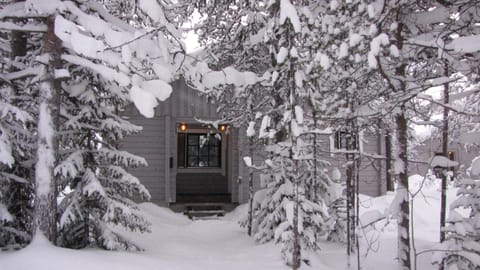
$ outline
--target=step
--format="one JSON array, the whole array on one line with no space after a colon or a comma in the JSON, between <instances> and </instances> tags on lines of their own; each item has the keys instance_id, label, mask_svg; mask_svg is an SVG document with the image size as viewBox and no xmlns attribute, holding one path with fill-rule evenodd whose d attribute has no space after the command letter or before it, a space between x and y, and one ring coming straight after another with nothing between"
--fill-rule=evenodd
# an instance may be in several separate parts
<instances>
[{"instance_id":1,"label":"step","mask_svg":"<svg viewBox=\"0 0 480 270\"><path fill-rule=\"evenodd\" d=\"M238 205L238 203L211 203L213 202L207 203L180 203L176 202L178 203L171 203L169 206L174 212L183 213L187 211L188 210L224 210L225 212L229 212L236 208Z\"/></svg>"},{"instance_id":2,"label":"step","mask_svg":"<svg viewBox=\"0 0 480 270\"><path fill-rule=\"evenodd\" d=\"M185 208L184 214L188 216L191 219L214 219L225 215L225 211L222 205L214 204L196 204L194 205L186 205Z\"/></svg>"}]
</instances>

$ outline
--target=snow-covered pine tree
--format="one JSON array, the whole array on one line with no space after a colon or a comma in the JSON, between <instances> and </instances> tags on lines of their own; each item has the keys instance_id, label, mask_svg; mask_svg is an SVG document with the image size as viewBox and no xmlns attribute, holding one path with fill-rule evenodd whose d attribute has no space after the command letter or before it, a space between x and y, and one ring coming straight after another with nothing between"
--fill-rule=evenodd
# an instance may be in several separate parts
<instances>
[{"instance_id":1,"label":"snow-covered pine tree","mask_svg":"<svg viewBox=\"0 0 480 270\"><path fill-rule=\"evenodd\" d=\"M35 107L32 97L24 86L30 81L21 75L23 69L33 57L27 54L27 45L35 48L35 36L28 39L27 33L20 31L1 30L2 44L10 44L10 46L5 46L0 49L2 57L1 74L11 74L11 76L2 76L0 95L0 191L0 208L2 213L0 219L0 248L4 249L19 248L24 246L30 242L33 228L32 220L33 202L33 183L32 179L33 171L32 167L33 161L34 145L32 124Z\"/></svg>"},{"instance_id":2,"label":"snow-covered pine tree","mask_svg":"<svg viewBox=\"0 0 480 270\"><path fill-rule=\"evenodd\" d=\"M300 267L301 263L309 261L301 251L318 249L318 239L326 233L325 220L327 215L323 199L315 201L308 199L306 192L306 184L309 173L305 148L306 144L302 136L305 131L304 113L306 90L306 80L305 63L309 62L308 48L304 46L303 40L308 39L308 33L305 28L308 21L308 4L286 1L271 1L266 6L269 14L265 37L265 41L269 49L272 63L270 68L271 82L272 110L265 115L260 128L260 134L270 135L272 144L266 148L271 154L271 159L266 163L271 167L272 176L267 195L258 212L259 226L258 231L255 236L258 241L264 242L274 238L276 242L283 244L282 252L288 264L294 269ZM266 128L271 129L265 133Z\"/></svg>"},{"instance_id":3,"label":"snow-covered pine tree","mask_svg":"<svg viewBox=\"0 0 480 270\"><path fill-rule=\"evenodd\" d=\"M122 26L125 36L123 42L114 47L107 38L107 61L117 56L131 70L125 70L132 75L134 87L129 91L117 81L112 83L97 70L73 61L67 64L71 78L65 86L66 97L65 108L64 136L65 157L55 170L72 190L62 202L60 223L63 245L77 247L88 246L97 246L112 250L120 249L137 250L142 248L124 238L114 229L113 225L119 225L130 230L148 231L149 224L142 216L132 199L149 199L150 195L138 179L127 172L128 168L147 165L144 159L119 150L119 143L124 136L142 129L119 117L119 111L132 99L139 110L146 116L152 116L156 98L163 100L170 94L171 88L167 83L172 80L175 72L174 61L170 54L172 49L177 53L183 51L173 24L170 24L164 16L161 6L141 0L138 4L137 16L143 20L136 25L147 25L152 28L136 39L128 25L111 16L108 22L113 24L113 31L106 30L105 35L115 34L115 27ZM84 55L76 49L72 39L68 32L62 32L62 36L69 54L73 56L80 56L97 63L94 55ZM89 13L78 15L85 17L95 15L109 18L108 12L97 5L79 6ZM142 95L150 93L154 95L149 107ZM96 39L103 39L91 27L90 30ZM76 21L74 17L72 22L82 25L87 18ZM66 26L71 22L65 21ZM148 56L151 60L143 59Z\"/></svg>"},{"instance_id":4,"label":"snow-covered pine tree","mask_svg":"<svg viewBox=\"0 0 480 270\"><path fill-rule=\"evenodd\" d=\"M378 114L375 110L375 104L378 100L380 95L381 83L372 83L373 72L367 67L367 53L369 49L369 39L373 34L370 28L371 19L367 15L367 2L359 0L345 2L335 1L316 3L311 14L311 52L313 61L309 63L307 70L312 90L309 94L309 99L315 127L319 133L327 133L326 128L330 128L329 133L337 138L345 137L342 153L337 153L335 157L345 163L346 172L345 195L333 196L332 188L324 188L325 198L329 198L328 202L331 215L331 224L338 227L332 229L332 234L329 239L346 239L348 244L348 254L355 249L356 227L358 223L358 205L356 193L358 192L358 164L365 153L360 152L359 144L360 132L367 128L373 129L371 123L377 121ZM320 182L328 183L327 179ZM350 236L345 238L345 233Z\"/></svg>"},{"instance_id":5,"label":"snow-covered pine tree","mask_svg":"<svg viewBox=\"0 0 480 270\"><path fill-rule=\"evenodd\" d=\"M89 151L89 160L82 176L93 190L82 190L83 194L94 196L105 195L110 203L99 207L106 212L99 218L97 208L92 207L92 217L123 225L132 229L145 229L145 222L128 207L132 204L126 197L138 194L146 196L146 192L136 179L124 171L125 167L140 165L145 160L117 150L118 140L123 135L136 129L118 117L118 107L132 101L143 115L151 117L158 100L165 100L172 90L169 84L181 64L183 49L176 26L170 19L181 15L169 17L164 13L162 4L145 1L136 1L138 17L146 21L137 24L123 21L109 14L103 6L96 1L78 2L53 0L45 1L32 0L19 2L4 7L2 19L6 20L14 18L26 23L15 26L8 24L7 30L18 30L26 32L45 32L42 49L46 57L37 58L41 64L35 63L27 71L27 76L44 79L43 83L28 85L29 90L39 88L40 100L38 123L38 160L35 173L37 181L35 201L37 205L34 216L38 219L39 228L53 241L57 235L56 186L53 169L62 153L66 159L62 165L76 171L77 159L68 160L70 150ZM78 122L86 125L68 126L67 131L84 135L83 139L58 143L60 133L58 129L62 114L83 118ZM103 237L101 245L108 248L126 247L116 235L109 232L104 225L97 221L97 240ZM69 87L90 76L91 81L100 84L88 86L98 92L95 100L88 100L92 95L82 96L82 92L67 96ZM85 132L89 121L100 120L104 122L96 122L98 132ZM102 136L103 148L92 151L98 143L92 142ZM60 100L68 98L70 107L60 108ZM111 134L102 133L103 128L115 132ZM64 147L65 152L58 152L58 146ZM79 86L76 90L81 91L87 89ZM63 172L64 168L59 167L56 172ZM107 186L99 188L100 181ZM79 180L72 177L70 181Z\"/></svg>"},{"instance_id":6,"label":"snow-covered pine tree","mask_svg":"<svg viewBox=\"0 0 480 270\"><path fill-rule=\"evenodd\" d=\"M105 84L94 74L89 74L88 70L72 67L70 74L72 78L64 87L66 93L62 101L62 124L60 128L61 150L60 163L56 168L56 172L62 181L62 187L66 187L67 193L59 206L60 218L60 245L70 247L98 246L110 250L122 249L135 250L142 249L124 238L113 229L115 224L131 230L143 232L148 231L149 224L141 215L136 205L131 199L149 199L149 193L136 177L127 172L128 168L146 166L146 161L142 158L123 151L119 150L119 143L123 136L140 131L141 127L135 126L120 117L117 112L125 105L127 100L126 93L121 91L108 91L101 86Z\"/></svg>"},{"instance_id":7,"label":"snow-covered pine tree","mask_svg":"<svg viewBox=\"0 0 480 270\"><path fill-rule=\"evenodd\" d=\"M433 259L433 262L441 265L445 265L450 268L454 264L458 270L476 269L480 269L480 190L480 180L477 179L480 174L480 157L477 157L472 163L470 169L470 175L461 180L457 194L457 198L450 206L451 210L447 221L447 225L445 229L446 235L446 240L440 246L441 252L437 252ZM466 215L461 213L467 210Z\"/></svg>"},{"instance_id":8,"label":"snow-covered pine tree","mask_svg":"<svg viewBox=\"0 0 480 270\"><path fill-rule=\"evenodd\" d=\"M467 68L469 61L465 56L466 43L465 36L471 35L470 29L478 22L478 16L472 11L479 7L477 1L428 1L421 3L417 1L391 1L382 3L378 2L370 4L367 8L369 16L377 22L371 26L379 33L372 39L368 59L369 66L373 69L377 70L389 90L385 95L384 112L390 112L395 121L396 129L397 149L395 170L398 175L397 201L400 202L398 206L398 234L399 240L398 255L401 269L411 269L411 246L410 233L408 179L408 121L415 113L411 108L411 101L415 97L429 101L433 99L425 98L422 94L425 90L435 86L441 86L448 82L447 74L451 74L460 71L471 71ZM449 65L446 74L444 66L446 60ZM468 51L473 52L479 49L469 48ZM459 36L451 40L455 35Z\"/></svg>"}]
</instances>

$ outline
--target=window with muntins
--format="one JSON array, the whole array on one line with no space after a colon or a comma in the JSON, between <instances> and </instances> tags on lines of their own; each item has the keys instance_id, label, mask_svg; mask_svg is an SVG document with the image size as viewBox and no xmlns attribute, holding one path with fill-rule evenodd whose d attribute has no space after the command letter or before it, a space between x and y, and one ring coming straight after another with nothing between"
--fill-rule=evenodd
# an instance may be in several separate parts
<instances>
[{"instance_id":1,"label":"window with muntins","mask_svg":"<svg viewBox=\"0 0 480 270\"><path fill-rule=\"evenodd\" d=\"M335 134L334 143L335 149L353 150L357 149L358 139L358 137L348 133L344 131L337 131Z\"/></svg>"},{"instance_id":2,"label":"window with muntins","mask_svg":"<svg viewBox=\"0 0 480 270\"><path fill-rule=\"evenodd\" d=\"M183 168L201 168L205 167L216 168L221 168L221 134L207 134L185 133L178 133L178 167Z\"/></svg>"}]
</instances>

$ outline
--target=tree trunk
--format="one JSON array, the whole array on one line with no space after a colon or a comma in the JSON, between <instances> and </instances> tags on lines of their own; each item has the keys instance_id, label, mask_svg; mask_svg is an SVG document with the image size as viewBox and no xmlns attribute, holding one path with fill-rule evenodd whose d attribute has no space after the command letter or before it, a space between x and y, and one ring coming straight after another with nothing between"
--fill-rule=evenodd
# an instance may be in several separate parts
<instances>
[{"instance_id":1,"label":"tree trunk","mask_svg":"<svg viewBox=\"0 0 480 270\"><path fill-rule=\"evenodd\" d=\"M394 191L394 184L392 176L392 165L391 167L392 161L392 144L390 131L387 128L385 135L385 145L386 165L386 187L387 191Z\"/></svg>"},{"instance_id":2,"label":"tree trunk","mask_svg":"<svg viewBox=\"0 0 480 270\"><path fill-rule=\"evenodd\" d=\"M312 197L314 202L318 202L319 191L320 183L319 185L318 172L317 151L317 133L313 133L313 162L314 166L313 171L313 195ZM315 130L317 127L317 115L315 109L313 112L313 117L314 125L313 129Z\"/></svg>"},{"instance_id":3,"label":"tree trunk","mask_svg":"<svg viewBox=\"0 0 480 270\"><path fill-rule=\"evenodd\" d=\"M59 80L55 78L55 70L61 67L61 41L55 36L54 29L54 16L51 16L46 19L48 29L45 35L43 47L44 53L48 54L50 58L47 70L47 76L46 81L41 83L39 94L39 106L38 127L37 158L35 174L35 214L37 229L45 235L51 242L55 243L57 232L57 205L56 201L57 197L56 182L54 172L58 150L58 140L55 134L58 128L61 84Z\"/></svg>"},{"instance_id":4,"label":"tree trunk","mask_svg":"<svg viewBox=\"0 0 480 270\"><path fill-rule=\"evenodd\" d=\"M347 161L346 176L346 187L347 209L347 248L348 264L350 267L350 262L351 254L354 250L354 242L355 226L353 220L354 215L353 213L354 207L354 203L352 199L353 197L353 161Z\"/></svg>"},{"instance_id":5,"label":"tree trunk","mask_svg":"<svg viewBox=\"0 0 480 270\"><path fill-rule=\"evenodd\" d=\"M447 175L447 167L442 175L441 190L441 197L440 220L440 242L443 242L445 239L445 233L444 229L446 224L446 196L448 176ZM449 110L445 105L443 108L443 116L442 139L442 153L444 157L448 158L448 141L449 125L448 118ZM444 101L443 99L444 104L448 104L449 100L449 83L445 83L443 86L443 95ZM444 76L449 76L448 65L447 59L444 63Z\"/></svg>"},{"instance_id":6,"label":"tree trunk","mask_svg":"<svg viewBox=\"0 0 480 270\"><path fill-rule=\"evenodd\" d=\"M249 180L248 184L249 190L249 198L248 219L248 227L247 225L248 231L248 235L251 236L252 234L253 213L253 201L254 197L253 180L253 168L249 166ZM253 146L254 141L253 137L249 137L249 154L253 165L253 150L254 144Z\"/></svg>"},{"instance_id":7,"label":"tree trunk","mask_svg":"<svg viewBox=\"0 0 480 270\"><path fill-rule=\"evenodd\" d=\"M397 192L402 192L402 199L400 203L400 212L397 219L398 229L398 259L400 263L400 270L407 270L411 269L410 246L410 218L409 195L408 171L407 148L407 121L404 114L405 109L403 105L399 114L395 116L397 131L398 158L402 165L402 167L399 173Z\"/></svg>"}]
</instances>

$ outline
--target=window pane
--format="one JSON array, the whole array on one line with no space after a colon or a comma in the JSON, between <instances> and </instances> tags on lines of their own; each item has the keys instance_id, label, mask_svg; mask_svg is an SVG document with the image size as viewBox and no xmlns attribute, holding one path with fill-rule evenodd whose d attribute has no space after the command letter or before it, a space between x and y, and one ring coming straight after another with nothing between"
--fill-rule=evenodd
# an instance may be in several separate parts
<instances>
[{"instance_id":1,"label":"window pane","mask_svg":"<svg viewBox=\"0 0 480 270\"><path fill-rule=\"evenodd\" d=\"M188 149L188 154L189 158L191 156L198 156L199 152L198 154L198 146L189 146Z\"/></svg>"},{"instance_id":2,"label":"window pane","mask_svg":"<svg viewBox=\"0 0 480 270\"><path fill-rule=\"evenodd\" d=\"M217 156L219 153L218 149L220 148L213 146L211 146L209 150L209 155L212 156Z\"/></svg>"},{"instance_id":3,"label":"window pane","mask_svg":"<svg viewBox=\"0 0 480 270\"><path fill-rule=\"evenodd\" d=\"M199 161L199 167L207 167L209 166L208 161L208 156L200 156Z\"/></svg>"},{"instance_id":4,"label":"window pane","mask_svg":"<svg viewBox=\"0 0 480 270\"><path fill-rule=\"evenodd\" d=\"M198 167L199 165L198 157L196 156L189 156L188 159L188 167Z\"/></svg>"},{"instance_id":5,"label":"window pane","mask_svg":"<svg viewBox=\"0 0 480 270\"><path fill-rule=\"evenodd\" d=\"M189 134L188 137L188 145L199 145L199 136L197 135Z\"/></svg>"},{"instance_id":6,"label":"window pane","mask_svg":"<svg viewBox=\"0 0 480 270\"><path fill-rule=\"evenodd\" d=\"M204 156L208 156L209 150L209 149L208 145L207 145L202 146L204 147L200 146L200 155Z\"/></svg>"},{"instance_id":7,"label":"window pane","mask_svg":"<svg viewBox=\"0 0 480 270\"><path fill-rule=\"evenodd\" d=\"M200 135L199 138L199 144L202 146L208 145L208 137L205 135Z\"/></svg>"},{"instance_id":8,"label":"window pane","mask_svg":"<svg viewBox=\"0 0 480 270\"><path fill-rule=\"evenodd\" d=\"M210 156L209 162L209 166L212 167L220 167L219 158L218 156Z\"/></svg>"},{"instance_id":9,"label":"window pane","mask_svg":"<svg viewBox=\"0 0 480 270\"><path fill-rule=\"evenodd\" d=\"M210 137L209 144L213 146L218 146L220 142L221 141L217 138L219 137L215 135L211 135Z\"/></svg>"}]
</instances>

